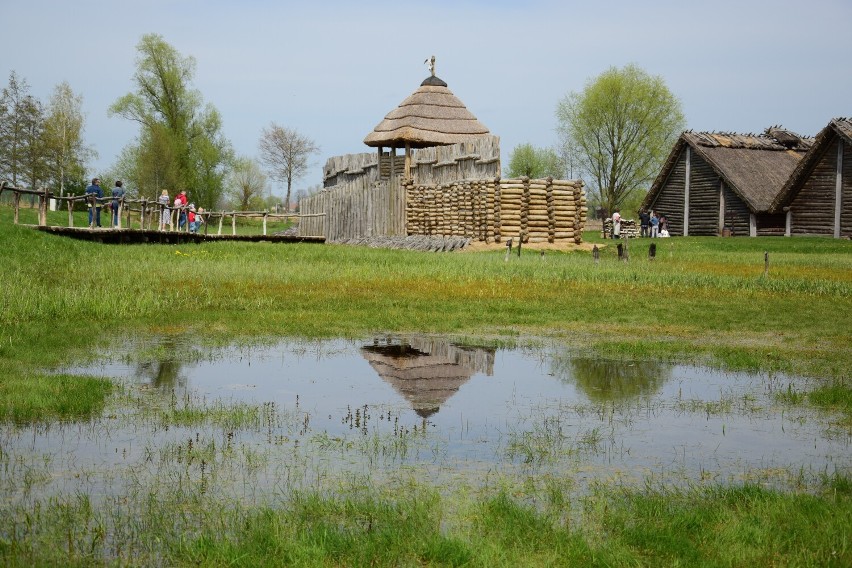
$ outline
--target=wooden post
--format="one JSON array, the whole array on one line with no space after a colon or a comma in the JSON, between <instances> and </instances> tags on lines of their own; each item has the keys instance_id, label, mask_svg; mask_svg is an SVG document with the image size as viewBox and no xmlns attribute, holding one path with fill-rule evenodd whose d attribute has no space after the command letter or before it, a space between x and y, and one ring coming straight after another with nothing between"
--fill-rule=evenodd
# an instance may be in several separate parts
<instances>
[{"instance_id":1,"label":"wooden post","mask_svg":"<svg viewBox=\"0 0 852 568\"><path fill-rule=\"evenodd\" d=\"M791 234L792 210L789 206L784 209L786 214L785 217L785 236L790 238Z\"/></svg>"},{"instance_id":2,"label":"wooden post","mask_svg":"<svg viewBox=\"0 0 852 568\"><path fill-rule=\"evenodd\" d=\"M395 164L396 148L392 146L390 150L390 178L392 179L395 175Z\"/></svg>"},{"instance_id":3,"label":"wooden post","mask_svg":"<svg viewBox=\"0 0 852 568\"><path fill-rule=\"evenodd\" d=\"M47 224L48 195L48 189L45 187L42 188L42 193L39 197L40 201L39 216L39 226L46 226Z\"/></svg>"},{"instance_id":4,"label":"wooden post","mask_svg":"<svg viewBox=\"0 0 852 568\"><path fill-rule=\"evenodd\" d=\"M411 178L411 151L410 142L406 141L405 149L404 168L404 176L406 180Z\"/></svg>"},{"instance_id":5,"label":"wooden post","mask_svg":"<svg viewBox=\"0 0 852 568\"><path fill-rule=\"evenodd\" d=\"M232 236L236 236L236 221L237 215L235 211L232 215Z\"/></svg>"},{"instance_id":6,"label":"wooden post","mask_svg":"<svg viewBox=\"0 0 852 568\"><path fill-rule=\"evenodd\" d=\"M72 193L67 201L66 200L68 212L68 226L73 228L74 224L74 220L73 211L75 201L73 199L74 195Z\"/></svg>"},{"instance_id":7,"label":"wooden post","mask_svg":"<svg viewBox=\"0 0 852 568\"><path fill-rule=\"evenodd\" d=\"M122 228L122 215L124 207L123 208L124 198L123 196L119 201L117 215L116 214L117 223L117 227L113 227L120 229ZM115 212L110 212L113 213Z\"/></svg>"},{"instance_id":8,"label":"wooden post","mask_svg":"<svg viewBox=\"0 0 852 568\"><path fill-rule=\"evenodd\" d=\"M754 213L749 213L749 237L757 237L757 230L756 217Z\"/></svg>"},{"instance_id":9,"label":"wooden post","mask_svg":"<svg viewBox=\"0 0 852 568\"><path fill-rule=\"evenodd\" d=\"M208 235L209 219L210 218L209 214L205 214L202 218L203 218L204 224L204 233L206 237Z\"/></svg>"},{"instance_id":10,"label":"wooden post","mask_svg":"<svg viewBox=\"0 0 852 568\"><path fill-rule=\"evenodd\" d=\"M19 191L15 191L14 196L14 224L18 224L19 222L20 195Z\"/></svg>"},{"instance_id":11,"label":"wooden post","mask_svg":"<svg viewBox=\"0 0 852 568\"><path fill-rule=\"evenodd\" d=\"M725 206L724 185L724 181L720 181L719 198L719 210L718 231L719 235L722 235L724 231L725 221Z\"/></svg>"},{"instance_id":12,"label":"wooden post","mask_svg":"<svg viewBox=\"0 0 852 568\"><path fill-rule=\"evenodd\" d=\"M267 236L267 219L268 213L264 211L263 218L263 236Z\"/></svg>"},{"instance_id":13,"label":"wooden post","mask_svg":"<svg viewBox=\"0 0 852 568\"><path fill-rule=\"evenodd\" d=\"M140 229L143 230L145 229L145 222L147 203L147 198L143 197L141 201L140 208Z\"/></svg>"},{"instance_id":14,"label":"wooden post","mask_svg":"<svg viewBox=\"0 0 852 568\"><path fill-rule=\"evenodd\" d=\"M221 235L222 233L222 229L224 216L224 212L221 212L219 216L220 217L218 226L218 230L217 235Z\"/></svg>"},{"instance_id":15,"label":"wooden post","mask_svg":"<svg viewBox=\"0 0 852 568\"><path fill-rule=\"evenodd\" d=\"M768 275L769 262L768 251L765 251L764 256L764 273L763 275L765 279Z\"/></svg>"}]
</instances>

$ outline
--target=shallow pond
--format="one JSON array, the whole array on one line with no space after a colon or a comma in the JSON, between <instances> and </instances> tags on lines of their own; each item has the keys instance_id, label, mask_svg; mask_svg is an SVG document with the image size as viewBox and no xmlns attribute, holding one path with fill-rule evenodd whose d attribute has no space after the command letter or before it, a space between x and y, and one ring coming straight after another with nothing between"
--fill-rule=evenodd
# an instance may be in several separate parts
<instances>
[{"instance_id":1,"label":"shallow pond","mask_svg":"<svg viewBox=\"0 0 852 568\"><path fill-rule=\"evenodd\" d=\"M555 344L517 350L470 346L435 337L381 337L360 341L288 341L265 347L232 347L187 357L181 344L160 342L162 357L139 359L135 356L73 371L121 378L126 387L103 417L84 423L4 428L0 433L0 482L7 505L37 495L84 493L98 498L154 491L216 491L244 500L263 501L304 489L324 489L355 479L370 481L409 477L445 485L485 483L502 477L559 476L582 488L595 480L628 485L760 482L775 486L806 486L825 473L848 472L852 461L849 432L832 428L833 417L779 402L778 393L807 387L804 379L712 371L695 367L643 362L627 363L571 356Z\"/></svg>"}]
</instances>

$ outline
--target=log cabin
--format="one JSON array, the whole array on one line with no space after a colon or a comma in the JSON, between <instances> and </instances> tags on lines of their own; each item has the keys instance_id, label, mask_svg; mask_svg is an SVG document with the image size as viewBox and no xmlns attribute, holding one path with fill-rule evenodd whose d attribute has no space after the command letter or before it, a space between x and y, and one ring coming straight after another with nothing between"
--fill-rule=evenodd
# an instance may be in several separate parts
<instances>
[{"instance_id":1,"label":"log cabin","mask_svg":"<svg viewBox=\"0 0 852 568\"><path fill-rule=\"evenodd\" d=\"M759 135L749 134L684 132L675 144L644 200L642 206L667 217L670 235L737 235L742 236L783 235L785 231L785 214L770 211L771 205L813 141L779 127L772 127Z\"/></svg>"},{"instance_id":2,"label":"log cabin","mask_svg":"<svg viewBox=\"0 0 852 568\"><path fill-rule=\"evenodd\" d=\"M832 120L815 138L810 150L803 156L771 206L772 211L785 217L785 235L825 235L837 238L852 238L852 119L838 118Z\"/></svg>"}]
</instances>

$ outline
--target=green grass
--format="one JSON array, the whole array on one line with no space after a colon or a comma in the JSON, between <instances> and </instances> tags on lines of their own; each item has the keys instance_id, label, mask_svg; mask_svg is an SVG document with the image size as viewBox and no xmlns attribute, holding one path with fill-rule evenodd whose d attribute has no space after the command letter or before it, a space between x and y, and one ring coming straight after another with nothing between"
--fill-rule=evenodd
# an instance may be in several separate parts
<instances>
[{"instance_id":1,"label":"green grass","mask_svg":"<svg viewBox=\"0 0 852 568\"><path fill-rule=\"evenodd\" d=\"M849 492L826 491L820 495L783 494L748 485L739 487L637 493L606 489L563 506L557 516L502 492L489 496L461 501L462 515L448 515L446 500L421 487L398 489L391 493L361 489L336 497L313 493L299 495L275 507L246 508L238 505L204 509L199 502L176 511L155 497L148 500L144 518L128 518L120 507L105 513L84 496L76 496L32 511L28 530L0 536L0 556L7 565L96 565L111 557L119 565L222 566L475 566L848 566L852 559L848 528L852 522L852 502Z\"/></svg>"},{"instance_id":2,"label":"green grass","mask_svg":"<svg viewBox=\"0 0 852 568\"><path fill-rule=\"evenodd\" d=\"M587 239L605 246L597 266L588 252L528 254L505 261L503 252L432 254L336 246L233 243L109 246L58 237L11 225L11 208L0 205L0 421L11 430L18 423L51 424L95 419L121 389L102 379L52 373L71 363L96 361L132 349L149 349L146 338L177 338L206 345L272 340L276 337L363 337L375 332L453 333L501 345L543 336L562 342L570 353L602 355L612 359L678 362L815 377L816 388L803 394L792 389L781 399L849 416L848 370L852 364L848 323L852 312L852 242L819 238L678 238L659 240L656 261L643 258L648 241L631 241L631 263L618 263L613 247L591 233ZM852 563L848 533L852 511L848 472L827 473L823 489L806 494L771 491L748 485L689 490L618 490L609 486L588 496L571 493L572 479L512 479L513 488L544 483L544 489L514 492L487 488L440 497L434 489L321 487L314 493L269 504L234 503L204 492L205 477L225 460L255 458L232 456L222 436L230 428L263 427L275 414L260 405L205 405L191 400L145 402L145 392L126 396L144 407L139 415L164 427L212 428L160 450L193 461L157 486L131 486L128 495L94 503L88 494L32 496L6 508L12 514L0 526L0 558L4 565L238 565L631 566L683 565L714 566L792 565L845 566ZM7 480L7 487L37 487L47 468L35 463L12 463L0 445L0 462L30 480ZM555 442L518 436L510 449L546 462L535 448ZM768 277L763 277L765 250L771 259Z\"/></svg>"}]
</instances>

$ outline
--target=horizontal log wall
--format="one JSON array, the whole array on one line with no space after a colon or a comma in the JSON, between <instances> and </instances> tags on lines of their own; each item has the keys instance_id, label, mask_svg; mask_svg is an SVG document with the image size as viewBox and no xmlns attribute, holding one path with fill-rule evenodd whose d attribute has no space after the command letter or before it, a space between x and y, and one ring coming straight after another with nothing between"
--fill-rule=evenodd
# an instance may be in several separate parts
<instances>
[{"instance_id":1,"label":"horizontal log wall","mask_svg":"<svg viewBox=\"0 0 852 568\"><path fill-rule=\"evenodd\" d=\"M817 234L832 235L834 228L834 218L836 189L837 143L829 144L812 172L791 204L791 234Z\"/></svg>"},{"instance_id":2,"label":"horizontal log wall","mask_svg":"<svg viewBox=\"0 0 852 568\"><path fill-rule=\"evenodd\" d=\"M685 186L685 176L686 170L685 157L686 153L682 151L664 184L651 206L651 210L656 211L658 215L665 216L668 221L668 230L670 235L683 235L683 221Z\"/></svg>"},{"instance_id":3,"label":"horizontal log wall","mask_svg":"<svg viewBox=\"0 0 852 568\"><path fill-rule=\"evenodd\" d=\"M852 145L848 144L844 144L844 153L842 159L841 208L840 233L842 237L848 237L852 238Z\"/></svg>"},{"instance_id":4,"label":"horizontal log wall","mask_svg":"<svg viewBox=\"0 0 852 568\"><path fill-rule=\"evenodd\" d=\"M407 219L406 232L411 235L463 236L486 242L500 242L512 237L530 243L581 242L587 214L586 200L582 182L546 179L531 180L526 178L504 180L495 178L491 179L456 180L447 184L424 184L407 181Z\"/></svg>"},{"instance_id":5,"label":"horizontal log wall","mask_svg":"<svg viewBox=\"0 0 852 568\"><path fill-rule=\"evenodd\" d=\"M729 228L732 236L750 236L750 211L747 205L725 184L723 188L725 204L725 226Z\"/></svg>"},{"instance_id":6,"label":"horizontal log wall","mask_svg":"<svg viewBox=\"0 0 852 568\"><path fill-rule=\"evenodd\" d=\"M707 162L693 152L691 157L689 207L689 235L694 236L714 236L719 234L720 180L719 176Z\"/></svg>"}]
</instances>

